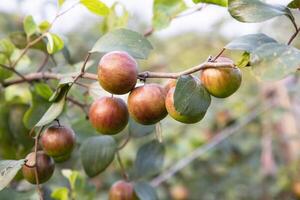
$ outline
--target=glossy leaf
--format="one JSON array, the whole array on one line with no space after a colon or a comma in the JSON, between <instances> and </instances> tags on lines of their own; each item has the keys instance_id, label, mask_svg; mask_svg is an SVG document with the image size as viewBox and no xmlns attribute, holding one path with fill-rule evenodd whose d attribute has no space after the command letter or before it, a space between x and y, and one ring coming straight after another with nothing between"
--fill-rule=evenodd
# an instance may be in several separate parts
<instances>
[{"instance_id":1,"label":"glossy leaf","mask_svg":"<svg viewBox=\"0 0 300 200\"><path fill-rule=\"evenodd\" d=\"M22 160L4 160L0 161L0 191L6 187L15 176L17 173L21 168L24 164L25 163L25 159L20 159Z\"/></svg>"},{"instance_id":2,"label":"glossy leaf","mask_svg":"<svg viewBox=\"0 0 300 200\"><path fill-rule=\"evenodd\" d=\"M9 35L9 37L10 39L15 46L20 49L24 49L26 46L28 41L27 40L26 33L24 32L14 32ZM47 48L46 43L44 40L40 40L40 41L36 43L36 44L31 47L33 49L40 50L44 52L47 52ZM36 34L32 35L31 35L29 40L32 41L38 38L40 36Z\"/></svg>"},{"instance_id":3,"label":"glossy leaf","mask_svg":"<svg viewBox=\"0 0 300 200\"><path fill-rule=\"evenodd\" d=\"M110 136L94 136L96 137L91 137L86 140L82 145L80 151L80 155L82 164L85 171L88 176L93 177L97 175L106 169L110 164L113 161L115 153L117 149L117 145L114 139Z\"/></svg>"},{"instance_id":4,"label":"glossy leaf","mask_svg":"<svg viewBox=\"0 0 300 200\"><path fill-rule=\"evenodd\" d=\"M80 3L84 5L89 11L93 13L101 16L105 16L109 14L109 7L105 6L107 5L105 4L101 1L97 0L80 0Z\"/></svg>"},{"instance_id":5,"label":"glossy leaf","mask_svg":"<svg viewBox=\"0 0 300 200\"><path fill-rule=\"evenodd\" d=\"M60 94L57 96L61 97L59 98L53 103L52 104L35 126L42 126L46 125L50 123L58 117L62 112L65 104L66 98L66 96L69 90L69 86L67 89L61 90Z\"/></svg>"},{"instance_id":6,"label":"glossy leaf","mask_svg":"<svg viewBox=\"0 0 300 200\"><path fill-rule=\"evenodd\" d=\"M246 52L244 52L241 57L240 60L235 64L240 68L241 68L245 67L250 66L250 53Z\"/></svg>"},{"instance_id":7,"label":"glossy leaf","mask_svg":"<svg viewBox=\"0 0 300 200\"><path fill-rule=\"evenodd\" d=\"M155 190L152 186L145 182L141 182L135 182L134 185L134 190L137 196L140 200L158 200L158 196Z\"/></svg>"},{"instance_id":8,"label":"glossy leaf","mask_svg":"<svg viewBox=\"0 0 300 200\"><path fill-rule=\"evenodd\" d=\"M48 21L42 21L38 26L40 31L44 33L45 32L46 32L50 29L51 25Z\"/></svg>"},{"instance_id":9,"label":"glossy leaf","mask_svg":"<svg viewBox=\"0 0 300 200\"><path fill-rule=\"evenodd\" d=\"M288 6L289 8L296 9L300 8L300 0L294 0L292 1L288 4Z\"/></svg>"},{"instance_id":10,"label":"glossy leaf","mask_svg":"<svg viewBox=\"0 0 300 200\"><path fill-rule=\"evenodd\" d=\"M202 3L213 4L225 7L227 7L228 4L228 0L193 0L194 3Z\"/></svg>"},{"instance_id":11,"label":"glossy leaf","mask_svg":"<svg viewBox=\"0 0 300 200\"><path fill-rule=\"evenodd\" d=\"M51 88L50 88L48 84L42 83L37 83L34 85L34 89L38 95L44 98L46 100L50 100L48 99L52 96L53 92Z\"/></svg>"},{"instance_id":12,"label":"glossy leaf","mask_svg":"<svg viewBox=\"0 0 300 200\"><path fill-rule=\"evenodd\" d=\"M55 91L49 99L50 102L55 102L60 100L70 88L70 84L73 80L73 79L67 82L61 83L57 86L57 87Z\"/></svg>"},{"instance_id":13,"label":"glossy leaf","mask_svg":"<svg viewBox=\"0 0 300 200\"><path fill-rule=\"evenodd\" d=\"M200 80L190 75L185 75L180 77L176 85L176 88L174 94L174 105L176 110L180 113L184 115L187 115L196 116L200 114L205 113L210 105L211 101L211 99L210 95L201 83Z\"/></svg>"},{"instance_id":14,"label":"glossy leaf","mask_svg":"<svg viewBox=\"0 0 300 200\"><path fill-rule=\"evenodd\" d=\"M1 39L0 42L0 50L1 54L6 55L6 57L10 57L14 51L15 48L13 43L8 39L4 38L5 39ZM4 64L3 62L2 64Z\"/></svg>"},{"instance_id":15,"label":"glossy leaf","mask_svg":"<svg viewBox=\"0 0 300 200\"><path fill-rule=\"evenodd\" d=\"M239 21L244 22L252 23L265 21L275 17L285 15L292 19L294 18L292 14L288 8L282 5L276 5L264 3L263 1L257 0L228 0L228 9L232 17Z\"/></svg>"},{"instance_id":16,"label":"glossy leaf","mask_svg":"<svg viewBox=\"0 0 300 200\"><path fill-rule=\"evenodd\" d=\"M32 98L32 102L30 107L26 112L24 115L23 120L24 125L29 129L30 129L40 120L43 115L51 105L51 104L48 100L48 99L43 98L45 97L46 93L42 95L44 95L44 97L41 96L41 92L40 94L38 94L38 91L35 87L35 90L31 92Z\"/></svg>"},{"instance_id":17,"label":"glossy leaf","mask_svg":"<svg viewBox=\"0 0 300 200\"><path fill-rule=\"evenodd\" d=\"M183 11L187 8L183 0L154 0L153 11L153 16L152 20L153 28L156 29L162 29L168 26L172 19L178 14Z\"/></svg>"},{"instance_id":18,"label":"glossy leaf","mask_svg":"<svg viewBox=\"0 0 300 200\"><path fill-rule=\"evenodd\" d=\"M300 51L294 47L283 44L275 43L270 43L261 46L254 51L251 55L251 61L252 69L254 73L259 79L269 81L274 80L278 80L282 79L290 74L295 72L300 66Z\"/></svg>"},{"instance_id":19,"label":"glossy leaf","mask_svg":"<svg viewBox=\"0 0 300 200\"><path fill-rule=\"evenodd\" d=\"M129 123L129 131L131 136L134 137L143 137L152 133L155 131L155 125L143 125L138 123L134 120L130 118Z\"/></svg>"},{"instance_id":20,"label":"glossy leaf","mask_svg":"<svg viewBox=\"0 0 300 200\"><path fill-rule=\"evenodd\" d=\"M27 36L28 37L32 35L36 32L37 28L37 26L32 16L30 14L28 17L27 15L24 19L23 24L24 30Z\"/></svg>"},{"instance_id":21,"label":"glossy leaf","mask_svg":"<svg viewBox=\"0 0 300 200\"><path fill-rule=\"evenodd\" d=\"M146 59L153 48L151 44L145 37L138 33L137 32L126 29L117 29L102 36L96 43L92 49L91 52L107 52L121 50L119 51L124 51L128 52L132 56L136 58Z\"/></svg>"},{"instance_id":22,"label":"glossy leaf","mask_svg":"<svg viewBox=\"0 0 300 200\"><path fill-rule=\"evenodd\" d=\"M49 54L53 54L63 49L64 45L64 43L62 39L57 35L52 33L47 33L47 37L48 41L47 46L47 50Z\"/></svg>"},{"instance_id":23,"label":"glossy leaf","mask_svg":"<svg viewBox=\"0 0 300 200\"><path fill-rule=\"evenodd\" d=\"M51 194L51 198L55 199L56 200L68 200L69 198L69 192L68 188L64 187L60 187L55 189L54 189Z\"/></svg>"},{"instance_id":24,"label":"glossy leaf","mask_svg":"<svg viewBox=\"0 0 300 200\"><path fill-rule=\"evenodd\" d=\"M225 46L226 49L237 50L241 50L249 52L253 52L255 49L264 44L269 43L276 43L277 41L272 38L267 36L267 35L260 33L258 34L252 34L244 35L233 40Z\"/></svg>"},{"instance_id":25,"label":"glossy leaf","mask_svg":"<svg viewBox=\"0 0 300 200\"><path fill-rule=\"evenodd\" d=\"M155 140L148 142L140 147L137 153L136 159L134 165L135 172L136 176L141 177L146 177L158 174L161 170L163 166L165 153L165 149L164 145Z\"/></svg>"}]
</instances>

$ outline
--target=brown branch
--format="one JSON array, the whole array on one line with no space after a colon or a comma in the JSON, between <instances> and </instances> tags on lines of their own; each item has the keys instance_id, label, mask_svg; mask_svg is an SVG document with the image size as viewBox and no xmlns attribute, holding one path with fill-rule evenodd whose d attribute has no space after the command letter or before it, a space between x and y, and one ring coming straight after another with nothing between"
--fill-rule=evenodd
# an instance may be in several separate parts
<instances>
[{"instance_id":1,"label":"brown branch","mask_svg":"<svg viewBox=\"0 0 300 200\"><path fill-rule=\"evenodd\" d=\"M80 108L86 115L87 117L88 115L88 113L86 109L86 108L89 106L85 104L78 101L71 97L67 97L67 100L71 102L73 104Z\"/></svg>"},{"instance_id":2,"label":"brown branch","mask_svg":"<svg viewBox=\"0 0 300 200\"><path fill-rule=\"evenodd\" d=\"M10 67L0 63L0 65L1 67L10 71L14 73L20 77L23 81L27 81L27 80L24 75L23 75L14 68Z\"/></svg>"},{"instance_id":3,"label":"brown branch","mask_svg":"<svg viewBox=\"0 0 300 200\"><path fill-rule=\"evenodd\" d=\"M167 78L176 79L181 76L184 75L191 74L204 69L212 68L216 68L220 67L225 68L231 68L235 67L234 64L228 63L219 63L209 62L205 62L201 64L184 71L175 73L155 72L147 72L149 71L139 73L138 77L139 79L154 78ZM58 80L66 76L66 75L62 74L47 72L34 72L36 73L31 73L24 76L28 82L35 81L43 79L58 79ZM70 74L74 79L76 84L76 81L80 78L88 79L93 80L98 80L98 78L96 74L84 72L84 73L81 72L80 74L76 73ZM1 84L5 87L6 87L13 84L17 84L25 82L23 79L14 79L12 80L6 80ZM89 57L87 56L86 60Z\"/></svg>"},{"instance_id":4,"label":"brown branch","mask_svg":"<svg viewBox=\"0 0 300 200\"><path fill-rule=\"evenodd\" d=\"M290 45L296 37L300 31L300 26L299 29L298 27L293 35L292 35L287 44Z\"/></svg>"},{"instance_id":5,"label":"brown branch","mask_svg":"<svg viewBox=\"0 0 300 200\"><path fill-rule=\"evenodd\" d=\"M42 200L43 200L43 195L41 187L39 182L38 171L37 158L38 146L38 142L41 134L43 130L44 126L42 127L41 127L38 133L35 137L35 145L34 149L35 157L35 166L34 170L36 183L36 189L39 195L39 199Z\"/></svg>"},{"instance_id":6,"label":"brown branch","mask_svg":"<svg viewBox=\"0 0 300 200\"><path fill-rule=\"evenodd\" d=\"M167 170L157 177L155 178L151 181L151 185L155 187L159 186L162 183L166 181L181 170L192 162L199 157L203 155L210 150L214 148L219 144L228 138L236 133L251 122L257 118L257 117L273 107L272 103L271 105L256 110L252 112L247 116L240 120L240 123L236 125L233 125L227 128L220 132L208 143L207 144L196 149L188 155L184 156L184 158L180 160L176 163L174 164Z\"/></svg>"},{"instance_id":7,"label":"brown branch","mask_svg":"<svg viewBox=\"0 0 300 200\"><path fill-rule=\"evenodd\" d=\"M116 149L121 150L122 149L127 145L131 138L131 135L129 131L126 138L126 139L122 145L121 145Z\"/></svg>"},{"instance_id":8,"label":"brown branch","mask_svg":"<svg viewBox=\"0 0 300 200\"><path fill-rule=\"evenodd\" d=\"M41 72L48 62L49 58L49 54L47 53L45 53L45 57L42 63L39 67L37 71L37 72Z\"/></svg>"}]
</instances>

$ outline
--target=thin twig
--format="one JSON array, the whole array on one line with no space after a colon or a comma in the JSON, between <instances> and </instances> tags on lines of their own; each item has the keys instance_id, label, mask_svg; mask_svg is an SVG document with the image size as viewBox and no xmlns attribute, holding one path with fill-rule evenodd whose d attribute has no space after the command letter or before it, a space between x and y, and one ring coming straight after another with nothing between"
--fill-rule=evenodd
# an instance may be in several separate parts
<instances>
[{"instance_id":1,"label":"thin twig","mask_svg":"<svg viewBox=\"0 0 300 200\"><path fill-rule=\"evenodd\" d=\"M73 104L80 108L86 115L87 117L88 115L88 113L86 109L86 108L89 106L78 101L71 97L67 97L68 102L69 101Z\"/></svg>"},{"instance_id":2,"label":"thin twig","mask_svg":"<svg viewBox=\"0 0 300 200\"><path fill-rule=\"evenodd\" d=\"M42 133L44 127L45 126L41 127L38 133L35 137L35 145L34 149L35 157L35 166L34 170L36 183L36 189L39 195L39 199L42 200L43 200L43 195L41 187L39 183L38 171L37 158L38 147L38 143L40 136L41 132Z\"/></svg>"},{"instance_id":3,"label":"thin twig","mask_svg":"<svg viewBox=\"0 0 300 200\"><path fill-rule=\"evenodd\" d=\"M129 131L126 138L126 139L122 145L121 145L116 149L121 150L122 149L127 145L131 138L131 135Z\"/></svg>"},{"instance_id":4,"label":"thin twig","mask_svg":"<svg viewBox=\"0 0 300 200\"><path fill-rule=\"evenodd\" d=\"M266 106L268 107L261 108L250 113L248 116L241 119L239 124L230 126L219 133L207 144L196 149L188 155L183 158L184 159L179 160L176 164L172 164L172 167L171 167L160 175L152 180L151 183L152 186L156 187L170 178L175 174L181 170L192 162L196 159L217 146L217 145L236 133L263 113L272 108L274 105L270 104L272 105Z\"/></svg>"},{"instance_id":5,"label":"thin twig","mask_svg":"<svg viewBox=\"0 0 300 200\"><path fill-rule=\"evenodd\" d=\"M293 35L292 35L287 44L290 45L292 42L296 37L300 31L300 26L299 29L298 27Z\"/></svg>"},{"instance_id":6,"label":"thin twig","mask_svg":"<svg viewBox=\"0 0 300 200\"><path fill-rule=\"evenodd\" d=\"M44 54L46 55L42 63L39 67L37 71L37 72L41 72L48 62L49 58L49 54L47 53Z\"/></svg>"},{"instance_id":7,"label":"thin twig","mask_svg":"<svg viewBox=\"0 0 300 200\"><path fill-rule=\"evenodd\" d=\"M20 78L24 81L28 81L27 80L24 75L23 75L14 68L10 67L0 63L0 65L1 67L10 71L14 73L20 77L22 77Z\"/></svg>"},{"instance_id":8,"label":"thin twig","mask_svg":"<svg viewBox=\"0 0 300 200\"><path fill-rule=\"evenodd\" d=\"M175 73L155 72L147 72L149 71L139 73L138 77L139 79L154 78L169 78L176 79L182 75L184 75L191 74L204 69L220 67L225 68L230 68L235 67L234 64L230 63L219 63L209 62L205 62L201 64L184 71ZM58 80L66 76L63 74L54 73L48 72L34 72L36 73L31 73L24 76L27 80L28 81L34 81L44 79L58 79ZM93 80L98 80L97 74L89 73L85 72L78 75L78 73L70 74L74 79L76 84L79 78L81 78ZM23 83L25 81L22 79L14 79L12 80L6 80L1 84L5 87L6 87L13 84Z\"/></svg>"},{"instance_id":9,"label":"thin twig","mask_svg":"<svg viewBox=\"0 0 300 200\"><path fill-rule=\"evenodd\" d=\"M120 166L122 175L124 179L124 180L129 181L129 178L126 172L125 168L121 159L121 157L119 151L117 151L116 154L117 160Z\"/></svg>"}]
</instances>

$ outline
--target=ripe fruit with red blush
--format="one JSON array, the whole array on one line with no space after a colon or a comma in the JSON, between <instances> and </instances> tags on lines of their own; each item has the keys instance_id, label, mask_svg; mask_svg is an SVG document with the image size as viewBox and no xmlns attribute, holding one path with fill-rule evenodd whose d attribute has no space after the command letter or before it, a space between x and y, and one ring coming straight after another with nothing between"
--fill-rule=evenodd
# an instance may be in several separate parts
<instances>
[{"instance_id":1,"label":"ripe fruit with red blush","mask_svg":"<svg viewBox=\"0 0 300 200\"><path fill-rule=\"evenodd\" d=\"M137 63L134 58L127 53L122 51L114 51L104 55L101 59L98 66L98 79L101 86L107 91L113 94L125 94L129 92L129 91L133 89L137 81L138 70L137 69Z\"/></svg>"},{"instance_id":2,"label":"ripe fruit with red blush","mask_svg":"<svg viewBox=\"0 0 300 200\"><path fill-rule=\"evenodd\" d=\"M129 118L128 110L126 105L124 101L122 99L114 97L103 97L99 99L95 101L94 101L90 108L89 113L89 119L94 128L96 128L99 133L111 135L116 134L123 130L126 126L128 122Z\"/></svg>"},{"instance_id":3,"label":"ripe fruit with red blush","mask_svg":"<svg viewBox=\"0 0 300 200\"><path fill-rule=\"evenodd\" d=\"M197 115L184 115L180 113L175 109L174 102L174 97L175 87L174 87L170 89L166 97L166 102L165 100L166 108L170 116L176 120L183 123L190 124L198 122L204 117L206 112L200 113Z\"/></svg>"},{"instance_id":4,"label":"ripe fruit with red blush","mask_svg":"<svg viewBox=\"0 0 300 200\"><path fill-rule=\"evenodd\" d=\"M109 194L109 200L136 200L137 198L134 191L133 185L132 183L121 180L122 181L116 181L118 182L114 183L110 189Z\"/></svg>"},{"instance_id":5,"label":"ripe fruit with red blush","mask_svg":"<svg viewBox=\"0 0 300 200\"><path fill-rule=\"evenodd\" d=\"M70 156L74 147L75 147L76 143L75 132L74 134L73 130L67 127L58 125L53 125L45 130L40 139L41 145L46 154L54 158L55 161L60 162L67 160Z\"/></svg>"},{"instance_id":6,"label":"ripe fruit with red blush","mask_svg":"<svg viewBox=\"0 0 300 200\"><path fill-rule=\"evenodd\" d=\"M177 79L171 79L169 80L168 80L167 84L164 86L166 93L167 94L171 88L172 89L174 87L176 87Z\"/></svg>"},{"instance_id":7,"label":"ripe fruit with red blush","mask_svg":"<svg viewBox=\"0 0 300 200\"><path fill-rule=\"evenodd\" d=\"M214 96L220 98L225 98L231 95L240 87L242 79L240 69L238 68L225 68L220 67L216 68L212 68L204 69L201 74L201 80L203 84L209 93ZM216 61L216 62L223 63L234 63L231 59L223 57L219 57Z\"/></svg>"},{"instance_id":8,"label":"ripe fruit with red blush","mask_svg":"<svg viewBox=\"0 0 300 200\"><path fill-rule=\"evenodd\" d=\"M163 119L167 115L167 111L165 107L165 98L166 94L165 89L160 86L157 84L146 84L146 85L138 87L131 91L128 98L128 106L129 112L133 119L139 123L145 125L155 124L156 123Z\"/></svg>"},{"instance_id":9,"label":"ripe fruit with red blush","mask_svg":"<svg viewBox=\"0 0 300 200\"><path fill-rule=\"evenodd\" d=\"M39 183L43 183L49 180L51 177L53 173L55 168L54 161L52 158L47 155L42 151L38 151L37 154L37 169L38 173ZM29 182L33 184L36 184L35 173L35 167L27 167L30 166L35 166L35 153L33 152L29 154L28 154L25 159L27 160L26 163L26 165L23 165L22 170L23 175L25 179Z\"/></svg>"}]
</instances>

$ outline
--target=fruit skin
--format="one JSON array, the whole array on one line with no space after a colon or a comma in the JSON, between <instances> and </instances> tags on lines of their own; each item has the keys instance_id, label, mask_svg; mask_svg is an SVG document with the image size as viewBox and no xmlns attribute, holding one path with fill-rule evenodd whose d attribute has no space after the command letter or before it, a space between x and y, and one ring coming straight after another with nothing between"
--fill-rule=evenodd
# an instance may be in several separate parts
<instances>
[{"instance_id":1,"label":"fruit skin","mask_svg":"<svg viewBox=\"0 0 300 200\"><path fill-rule=\"evenodd\" d=\"M164 88L166 92L166 95L169 91L169 90L173 88L174 87L176 87L177 81L177 79L170 79L170 81L169 79L167 83L164 87Z\"/></svg>"},{"instance_id":2,"label":"fruit skin","mask_svg":"<svg viewBox=\"0 0 300 200\"><path fill-rule=\"evenodd\" d=\"M126 126L128 122L129 118L129 115L127 107L125 103L122 99L114 97L103 97L99 99L95 101L94 101L90 108L89 113L89 117L90 121L94 128L96 128L98 132L102 133L103 134L113 135L118 133L123 130Z\"/></svg>"},{"instance_id":3,"label":"fruit skin","mask_svg":"<svg viewBox=\"0 0 300 200\"><path fill-rule=\"evenodd\" d=\"M183 123L190 124L199 122L204 116L205 116L206 112L200 113L199 115L193 116L183 115L176 110L174 104L174 97L175 87L174 87L170 89L166 97L165 105L166 103L166 108L170 116L176 120Z\"/></svg>"},{"instance_id":4,"label":"fruit skin","mask_svg":"<svg viewBox=\"0 0 300 200\"><path fill-rule=\"evenodd\" d=\"M128 97L128 106L129 112L133 119L139 123L145 125L149 125L154 124L158 122L163 119L167 115L167 111L165 107L165 98L166 94L165 89L160 86L157 84L146 84L146 85L138 87L131 91L131 92Z\"/></svg>"},{"instance_id":5,"label":"fruit skin","mask_svg":"<svg viewBox=\"0 0 300 200\"><path fill-rule=\"evenodd\" d=\"M231 95L240 87L242 79L241 74L241 72L239 68L209 68L203 70L200 78L203 84L210 94L216 97L221 98L225 98ZM233 61L228 58L222 57L221 57L216 60L216 62L229 63L233 63Z\"/></svg>"},{"instance_id":6,"label":"fruit skin","mask_svg":"<svg viewBox=\"0 0 300 200\"><path fill-rule=\"evenodd\" d=\"M42 151L38 151L37 154L37 167L38 171L39 183L43 183L49 180L53 173L55 168L54 161L52 158L47 155ZM25 164L22 168L22 172L25 179L29 182L33 184L36 184L35 173L35 168L33 167L27 167ZM36 153L32 152L26 156L27 161L26 164L30 166L34 166L35 162L35 154Z\"/></svg>"},{"instance_id":7,"label":"fruit skin","mask_svg":"<svg viewBox=\"0 0 300 200\"><path fill-rule=\"evenodd\" d=\"M185 187L181 185L177 185L173 187L172 187L170 191L171 196L173 200L188 200L189 196L189 192L186 187Z\"/></svg>"},{"instance_id":8,"label":"fruit skin","mask_svg":"<svg viewBox=\"0 0 300 200\"><path fill-rule=\"evenodd\" d=\"M55 161L62 162L68 159L70 156L76 144L76 139L75 134L73 130L67 127L58 125L53 125L45 130L40 139L41 145L46 154L54 158Z\"/></svg>"},{"instance_id":9,"label":"fruit skin","mask_svg":"<svg viewBox=\"0 0 300 200\"><path fill-rule=\"evenodd\" d=\"M101 59L98 66L98 79L101 86L107 91L114 94L125 94L132 90L136 84L138 72L137 67L137 63L134 58L127 53L122 51L114 51L104 55Z\"/></svg>"},{"instance_id":10,"label":"fruit skin","mask_svg":"<svg viewBox=\"0 0 300 200\"><path fill-rule=\"evenodd\" d=\"M113 184L111 188L110 187L109 196L109 200L136 200L137 198L135 194L134 189L132 183L121 180Z\"/></svg>"}]
</instances>

